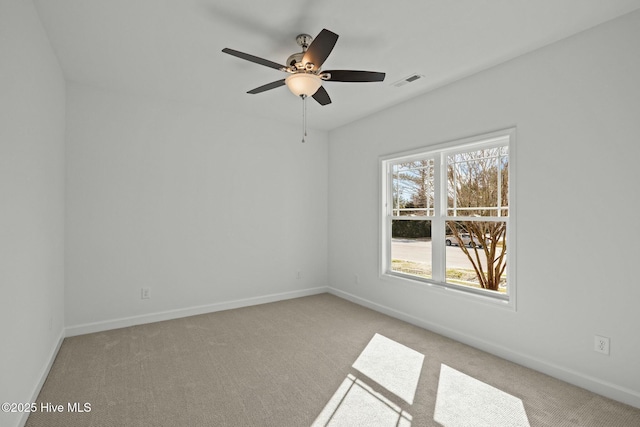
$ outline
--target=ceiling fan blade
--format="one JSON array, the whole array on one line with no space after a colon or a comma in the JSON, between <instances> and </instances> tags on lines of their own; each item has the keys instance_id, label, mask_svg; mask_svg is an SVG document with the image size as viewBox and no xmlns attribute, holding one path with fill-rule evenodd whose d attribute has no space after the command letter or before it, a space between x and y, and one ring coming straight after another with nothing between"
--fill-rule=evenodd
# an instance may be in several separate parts
<instances>
[{"instance_id":1,"label":"ceiling fan blade","mask_svg":"<svg viewBox=\"0 0 640 427\"><path fill-rule=\"evenodd\" d=\"M312 97L321 105L327 105L331 103L331 100L325 88L321 86L320 87Z\"/></svg>"},{"instance_id":2,"label":"ceiling fan blade","mask_svg":"<svg viewBox=\"0 0 640 427\"><path fill-rule=\"evenodd\" d=\"M286 68L285 66L259 57L238 51L229 48L225 48L221 51L223 52L242 59L252 62L265 66L279 70L282 70Z\"/></svg>"},{"instance_id":3,"label":"ceiling fan blade","mask_svg":"<svg viewBox=\"0 0 640 427\"><path fill-rule=\"evenodd\" d=\"M252 94L256 94L279 87L285 85L285 79L283 79L276 81L272 82L251 90L246 93Z\"/></svg>"},{"instance_id":4,"label":"ceiling fan blade","mask_svg":"<svg viewBox=\"0 0 640 427\"><path fill-rule=\"evenodd\" d=\"M336 43L339 36L336 34L326 29L323 29L309 46L302 59L302 64L310 63L314 64L314 69L320 68L331 52Z\"/></svg>"},{"instance_id":5,"label":"ceiling fan blade","mask_svg":"<svg viewBox=\"0 0 640 427\"><path fill-rule=\"evenodd\" d=\"M328 70L321 73L325 73L330 74L330 78L326 81L349 82L379 82L383 81L385 77L385 73L377 72L366 71L346 70Z\"/></svg>"}]
</instances>

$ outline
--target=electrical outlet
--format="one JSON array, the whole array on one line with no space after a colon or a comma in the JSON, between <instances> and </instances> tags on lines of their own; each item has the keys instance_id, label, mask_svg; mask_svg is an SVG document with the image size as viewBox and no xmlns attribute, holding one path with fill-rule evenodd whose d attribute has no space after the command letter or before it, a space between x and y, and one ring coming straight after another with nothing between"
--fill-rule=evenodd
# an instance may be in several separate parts
<instances>
[{"instance_id":1,"label":"electrical outlet","mask_svg":"<svg viewBox=\"0 0 640 427\"><path fill-rule=\"evenodd\" d=\"M594 350L597 352L607 355L609 355L609 352L610 342L608 337L606 337L595 335L594 338Z\"/></svg>"},{"instance_id":2,"label":"electrical outlet","mask_svg":"<svg viewBox=\"0 0 640 427\"><path fill-rule=\"evenodd\" d=\"M141 288L141 299L150 299L150 288L148 287L143 287L145 288Z\"/></svg>"},{"instance_id":3,"label":"electrical outlet","mask_svg":"<svg viewBox=\"0 0 640 427\"><path fill-rule=\"evenodd\" d=\"M360 280L359 275L355 275L354 279L355 283L355 284L359 284L360 282Z\"/></svg>"},{"instance_id":4,"label":"electrical outlet","mask_svg":"<svg viewBox=\"0 0 640 427\"><path fill-rule=\"evenodd\" d=\"M300 271L298 271L296 277L298 280L302 279L302 272Z\"/></svg>"}]
</instances>

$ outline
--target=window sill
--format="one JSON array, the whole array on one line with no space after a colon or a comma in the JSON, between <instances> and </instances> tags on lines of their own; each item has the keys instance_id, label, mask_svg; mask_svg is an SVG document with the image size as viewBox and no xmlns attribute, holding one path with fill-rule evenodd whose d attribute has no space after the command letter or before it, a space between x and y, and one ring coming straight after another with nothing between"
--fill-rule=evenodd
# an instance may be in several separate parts
<instances>
[{"instance_id":1,"label":"window sill","mask_svg":"<svg viewBox=\"0 0 640 427\"><path fill-rule=\"evenodd\" d=\"M507 295L503 294L495 295L491 295L492 291L488 291L474 288L466 289L462 286L458 286L446 283L443 283L427 279L422 279L409 275L393 272L385 272L380 274L380 278L384 281L393 282L395 286L399 284L408 285L434 294L450 296L450 297L508 309L516 311L515 304L515 299L513 295Z\"/></svg>"}]
</instances>

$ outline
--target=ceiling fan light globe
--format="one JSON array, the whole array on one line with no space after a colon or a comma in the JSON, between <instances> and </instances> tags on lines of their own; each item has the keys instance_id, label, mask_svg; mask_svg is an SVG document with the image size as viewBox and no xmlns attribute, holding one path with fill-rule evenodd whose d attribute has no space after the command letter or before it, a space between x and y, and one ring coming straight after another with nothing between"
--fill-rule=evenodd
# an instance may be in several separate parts
<instances>
[{"instance_id":1,"label":"ceiling fan light globe","mask_svg":"<svg viewBox=\"0 0 640 427\"><path fill-rule=\"evenodd\" d=\"M322 84L322 81L320 77L311 73L296 73L287 77L285 80L286 85L293 94L297 96L311 96L315 94Z\"/></svg>"}]
</instances>

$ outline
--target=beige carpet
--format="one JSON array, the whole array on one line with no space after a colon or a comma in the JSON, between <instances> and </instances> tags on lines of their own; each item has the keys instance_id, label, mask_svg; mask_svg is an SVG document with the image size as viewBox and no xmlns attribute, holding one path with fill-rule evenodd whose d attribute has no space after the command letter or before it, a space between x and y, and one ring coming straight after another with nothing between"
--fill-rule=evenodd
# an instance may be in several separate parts
<instances>
[{"instance_id":1,"label":"beige carpet","mask_svg":"<svg viewBox=\"0 0 640 427\"><path fill-rule=\"evenodd\" d=\"M640 410L608 399L328 294L302 298L69 338L65 339L37 401L63 405L62 413L33 412L26 423L28 427L119 426L309 426L313 425L474 426L486 425L575 426L640 426ZM69 412L69 402L84 410L84 403L90 404L90 412Z\"/></svg>"}]
</instances>

